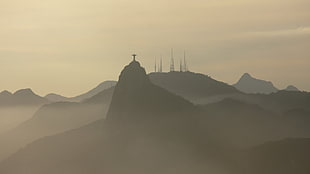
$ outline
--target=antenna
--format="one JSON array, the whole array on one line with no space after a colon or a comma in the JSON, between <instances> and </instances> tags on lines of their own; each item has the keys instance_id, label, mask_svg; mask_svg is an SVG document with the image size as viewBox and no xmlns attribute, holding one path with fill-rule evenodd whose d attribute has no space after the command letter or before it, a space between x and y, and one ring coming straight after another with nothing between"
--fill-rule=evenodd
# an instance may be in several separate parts
<instances>
[{"instance_id":1,"label":"antenna","mask_svg":"<svg viewBox=\"0 0 310 174\"><path fill-rule=\"evenodd\" d=\"M174 72L175 71L174 66L174 60L173 53L173 49L171 49L171 61L170 68L170 72Z\"/></svg>"},{"instance_id":2,"label":"antenna","mask_svg":"<svg viewBox=\"0 0 310 174\"><path fill-rule=\"evenodd\" d=\"M186 52L184 50L184 71L187 72L188 70L187 64L186 61Z\"/></svg>"},{"instance_id":3,"label":"antenna","mask_svg":"<svg viewBox=\"0 0 310 174\"><path fill-rule=\"evenodd\" d=\"M160 70L158 71L162 72L162 57L161 55L160 66Z\"/></svg>"},{"instance_id":4,"label":"antenna","mask_svg":"<svg viewBox=\"0 0 310 174\"><path fill-rule=\"evenodd\" d=\"M155 70L154 72L157 72L157 59L155 57L155 68L154 66Z\"/></svg>"},{"instance_id":5,"label":"antenna","mask_svg":"<svg viewBox=\"0 0 310 174\"><path fill-rule=\"evenodd\" d=\"M183 71L182 59L180 59L180 72L184 72Z\"/></svg>"}]
</instances>

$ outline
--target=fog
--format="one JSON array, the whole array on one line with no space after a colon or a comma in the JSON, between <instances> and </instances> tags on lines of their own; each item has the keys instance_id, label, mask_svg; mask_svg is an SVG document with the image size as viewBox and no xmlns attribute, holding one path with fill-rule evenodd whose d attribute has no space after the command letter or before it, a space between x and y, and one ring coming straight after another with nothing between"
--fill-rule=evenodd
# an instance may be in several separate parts
<instances>
[{"instance_id":1,"label":"fog","mask_svg":"<svg viewBox=\"0 0 310 174\"><path fill-rule=\"evenodd\" d=\"M310 156L308 148L310 144L310 109L309 104L310 93L298 91L278 91L268 94L246 94L223 82L213 79L209 76L190 72L181 72L159 73L148 75L139 62L134 59L121 72L116 86L104 90L87 99L80 102L58 102L46 104L39 108L33 116L0 135L0 174L53 174L57 173L74 174L100 174L104 173L119 174L169 174L173 173L186 174L190 173L201 174L209 173L220 174L281 174L308 173Z\"/></svg>"},{"instance_id":2,"label":"fog","mask_svg":"<svg viewBox=\"0 0 310 174\"><path fill-rule=\"evenodd\" d=\"M58 103L53 103L49 105L46 105L35 111L27 113L20 113L20 115L16 115L16 117L22 117L22 119L15 119L14 126L8 127L5 131L0 134L0 161L8 157L12 154L16 152L21 148L37 139L47 136L49 136L64 132L73 129L75 129L88 124L94 121L105 118L105 113L106 115L108 105L98 104L85 104L65 102L60 102ZM13 120L11 120L11 125L13 125ZM22 116L28 116L26 118ZM30 111L28 107L28 111Z\"/></svg>"},{"instance_id":3,"label":"fog","mask_svg":"<svg viewBox=\"0 0 310 174\"><path fill-rule=\"evenodd\" d=\"M34 114L40 107L41 106L16 106L14 107L0 107L0 135L4 132L5 132L16 127L21 123L31 118Z\"/></svg>"}]
</instances>

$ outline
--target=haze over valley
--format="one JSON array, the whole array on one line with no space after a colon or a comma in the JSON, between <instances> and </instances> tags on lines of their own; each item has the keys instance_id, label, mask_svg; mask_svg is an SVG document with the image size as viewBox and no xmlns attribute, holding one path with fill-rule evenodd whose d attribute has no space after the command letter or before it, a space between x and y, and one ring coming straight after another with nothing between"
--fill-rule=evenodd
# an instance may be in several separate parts
<instances>
[{"instance_id":1,"label":"haze over valley","mask_svg":"<svg viewBox=\"0 0 310 174\"><path fill-rule=\"evenodd\" d=\"M310 1L306 0L207 0L155 0L86 0L0 0L0 174L310 174L310 54L309 49L310 37Z\"/></svg>"},{"instance_id":2,"label":"haze over valley","mask_svg":"<svg viewBox=\"0 0 310 174\"><path fill-rule=\"evenodd\" d=\"M144 69L138 61L134 60L122 70L118 83L109 81L102 83L80 97L68 98L55 94L49 95L44 98L35 94L29 89L21 90L22 98L19 103L8 100L15 108L35 105L39 109L31 116L20 114L25 119L0 135L0 172L4 174L12 174L21 173L25 174L82 173L88 172L93 173L169 173L173 172L184 173L203 173L207 172L224 173L267 173L271 172L278 173L284 171L288 173L298 170L305 173L309 170L306 164L307 153L300 154L309 144L310 132L309 123L310 93L296 90L275 90L268 94L263 92L269 84L261 80L255 80L263 85L255 85L252 92L239 90L233 86L213 79L206 75L190 72L156 72L147 75ZM268 159L272 153L278 162L276 167L267 167L264 159ZM285 148L293 154L288 158L281 158L276 156L282 155L274 148ZM298 167L286 164L291 160L295 160L299 163ZM5 97L17 95L3 92ZM243 83L247 85L247 80L242 77ZM8 107L9 103L1 105ZM249 79L250 84L254 79Z\"/></svg>"}]
</instances>

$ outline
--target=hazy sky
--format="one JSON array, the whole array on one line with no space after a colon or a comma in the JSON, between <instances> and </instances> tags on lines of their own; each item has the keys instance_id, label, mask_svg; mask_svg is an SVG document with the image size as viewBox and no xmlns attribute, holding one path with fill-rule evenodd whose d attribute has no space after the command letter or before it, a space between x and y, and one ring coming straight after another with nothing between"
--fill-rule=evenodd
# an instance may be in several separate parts
<instances>
[{"instance_id":1,"label":"hazy sky","mask_svg":"<svg viewBox=\"0 0 310 174\"><path fill-rule=\"evenodd\" d=\"M296 85L299 89L310 91L310 0L189 0L62 0L0 0L0 90L6 89L13 92L18 89L30 87L39 94L44 95L53 92L68 96L73 96L87 91L103 81L117 79L121 70L131 59L130 55L135 52L139 55L138 59L149 72L154 70L154 59L162 54L164 58L164 71L168 70L170 49L174 47L176 60L182 57L184 49L188 54L188 62L191 71L207 74L214 78L231 84L237 81L244 72L248 72L258 78L273 81L276 87L283 88L290 84Z\"/></svg>"}]
</instances>

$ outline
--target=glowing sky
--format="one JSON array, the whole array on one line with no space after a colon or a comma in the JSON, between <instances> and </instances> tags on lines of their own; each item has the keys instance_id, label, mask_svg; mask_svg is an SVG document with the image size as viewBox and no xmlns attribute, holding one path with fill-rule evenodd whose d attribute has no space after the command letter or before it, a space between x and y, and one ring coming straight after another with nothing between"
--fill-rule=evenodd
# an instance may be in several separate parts
<instances>
[{"instance_id":1,"label":"glowing sky","mask_svg":"<svg viewBox=\"0 0 310 174\"><path fill-rule=\"evenodd\" d=\"M207 74L214 78L231 84L237 81L244 72L248 72L255 77L272 81L280 89L292 84L303 90L310 91L310 0L190 0L71 0L0 0L0 90L6 89L13 92L18 89L30 87L39 94L43 95L53 92L68 96L73 96L89 90L101 82L107 80L116 80L123 66L131 60L130 56L134 51L139 55L138 59L149 72L153 70L155 58L162 54L164 58L164 70L168 72L170 48L174 48L176 60L182 57L183 49L187 51L190 70Z\"/></svg>"}]
</instances>

